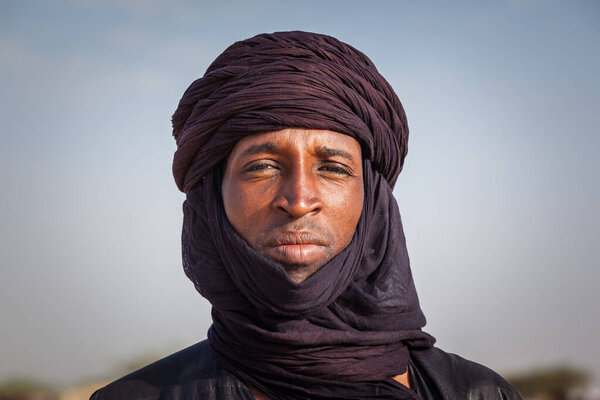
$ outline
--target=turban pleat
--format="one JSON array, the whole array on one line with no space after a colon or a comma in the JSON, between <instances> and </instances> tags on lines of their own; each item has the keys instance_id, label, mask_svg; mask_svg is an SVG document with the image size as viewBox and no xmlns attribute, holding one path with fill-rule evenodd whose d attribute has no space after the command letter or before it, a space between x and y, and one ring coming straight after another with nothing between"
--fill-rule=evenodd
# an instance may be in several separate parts
<instances>
[{"instance_id":1,"label":"turban pleat","mask_svg":"<svg viewBox=\"0 0 600 400\"><path fill-rule=\"evenodd\" d=\"M391 87L367 57L352 47L330 37L303 32L284 32L270 35L264 34L232 45L211 64L204 77L193 82L184 94L173 117L173 131L178 147L174 158L173 171L177 186L186 193L223 160L240 137L261 132L279 130L290 127L332 130L352 136L360 142L364 155L372 161L373 165L393 187L402 167L407 150L408 130L405 113L399 100Z\"/></svg>"},{"instance_id":2,"label":"turban pleat","mask_svg":"<svg viewBox=\"0 0 600 400\"><path fill-rule=\"evenodd\" d=\"M186 91L172 120L178 148L174 159L173 170L177 186L186 193L182 242L184 270L199 292L211 302L213 323L207 335L222 367L276 399L419 399L419 395L390 378L407 370L411 349L431 348L435 339L421 330L425 323L413 282L400 215L392 190L405 158L408 133L405 115L397 96L366 56L350 46L327 36L303 32L282 32L260 35L233 45L214 61L203 78L196 80ZM292 282L280 264L263 256L249 246L230 225L224 210L221 194L221 165L237 141L247 135L284 129L289 127L330 130L352 136L361 144L364 192L363 209L351 243L340 253L301 283Z\"/></svg>"},{"instance_id":3,"label":"turban pleat","mask_svg":"<svg viewBox=\"0 0 600 400\"><path fill-rule=\"evenodd\" d=\"M189 192L184 207L184 224L182 236L184 269L200 293L211 302L213 322L208 338L223 367L277 399L419 399L417 395L390 378L407 370L409 349L429 348L435 340L421 330L426 321L420 308L410 269L400 217L391 189L381 175L372 169L368 159L363 164L365 201L355 234L349 246L303 282L297 283L289 279L281 265L263 256L248 246L229 224L223 208L220 190L220 174L215 171L209 172L204 182Z\"/></svg>"}]
</instances>

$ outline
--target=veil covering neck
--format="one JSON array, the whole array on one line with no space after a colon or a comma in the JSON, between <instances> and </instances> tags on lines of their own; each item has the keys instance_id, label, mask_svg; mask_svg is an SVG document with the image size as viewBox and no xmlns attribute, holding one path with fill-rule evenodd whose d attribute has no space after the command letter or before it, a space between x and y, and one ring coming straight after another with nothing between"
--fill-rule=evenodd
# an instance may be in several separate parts
<instances>
[{"instance_id":1,"label":"veil covering neck","mask_svg":"<svg viewBox=\"0 0 600 400\"><path fill-rule=\"evenodd\" d=\"M213 323L208 334L210 344L223 367L275 399L419 399L418 395L390 378L407 371L410 349L431 348L435 339L421 330L425 323L412 278L401 221L392 188L402 167L408 134L405 114L395 93L366 56L350 46L328 36L297 31L261 35L233 44L213 62L204 76L193 83L185 93L172 119L177 146L173 167L176 184L186 195L182 240L184 270L199 292L211 302ZM281 265L250 248L228 223L221 196L221 165L239 139L247 135L284 129L288 127L326 129L353 136L361 145L363 156L363 175L365 196L361 215L351 243L340 253L300 284L290 280Z\"/></svg>"}]
</instances>

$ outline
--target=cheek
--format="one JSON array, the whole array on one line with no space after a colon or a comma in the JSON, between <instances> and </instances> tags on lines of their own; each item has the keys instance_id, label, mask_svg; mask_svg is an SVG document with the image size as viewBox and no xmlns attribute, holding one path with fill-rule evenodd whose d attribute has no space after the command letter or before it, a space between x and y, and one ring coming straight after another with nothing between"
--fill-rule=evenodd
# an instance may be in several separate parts
<instances>
[{"instance_id":1,"label":"cheek","mask_svg":"<svg viewBox=\"0 0 600 400\"><path fill-rule=\"evenodd\" d=\"M333 226L337 226L337 236L340 246L344 247L348 245L352 239L355 230L361 215L364 201L364 193L362 184L353 186L350 190L343 193L338 193L336 212L334 217Z\"/></svg>"},{"instance_id":2,"label":"cheek","mask_svg":"<svg viewBox=\"0 0 600 400\"><path fill-rule=\"evenodd\" d=\"M260 211L264 206L261 201L265 198L264 193L257 193L253 185L244 185L238 182L224 180L222 187L222 193L223 203L226 215L229 222L239 235L241 236L252 246L254 239L257 238L257 231L260 230L260 222L264 220L260 215Z\"/></svg>"},{"instance_id":3,"label":"cheek","mask_svg":"<svg viewBox=\"0 0 600 400\"><path fill-rule=\"evenodd\" d=\"M246 205L247 205L245 193L241 190L239 186L234 183L229 179L224 179L222 187L222 192L223 204L226 215L230 223L238 233L242 233L241 231L245 230L246 222L247 218L246 215L248 211Z\"/></svg>"},{"instance_id":4,"label":"cheek","mask_svg":"<svg viewBox=\"0 0 600 400\"><path fill-rule=\"evenodd\" d=\"M352 199L349 206L351 217L349 217L350 221L349 222L353 227L352 231L354 231L359 220L363 209L364 198L364 194L363 185L361 184L358 188L352 195Z\"/></svg>"}]
</instances>

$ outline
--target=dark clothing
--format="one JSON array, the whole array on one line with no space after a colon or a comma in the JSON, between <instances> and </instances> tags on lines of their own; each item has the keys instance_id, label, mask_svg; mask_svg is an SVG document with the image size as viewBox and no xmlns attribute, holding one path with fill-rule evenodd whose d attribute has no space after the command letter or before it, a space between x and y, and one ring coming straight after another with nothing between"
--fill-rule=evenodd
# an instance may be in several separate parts
<instances>
[{"instance_id":1,"label":"dark clothing","mask_svg":"<svg viewBox=\"0 0 600 400\"><path fill-rule=\"evenodd\" d=\"M252 385L274 399L312 399L397 400L503 398L518 398L513 389L490 370L433 348L435 339L422 330L426 323L414 285L399 211L392 191L406 155L408 135L406 116L396 93L363 53L330 36L296 31L261 35L233 44L212 63L204 77L197 80L186 90L173 117L173 133L177 143L172 170L178 187L185 193L182 251L184 270L199 292L211 302L213 324L207 335L211 346L204 342L148 367L105 388L96 399L211 399L254 398L244 384ZM292 281L282 265L249 245L230 223L221 198L223 163L241 138L256 134L278 131L289 127L328 130L353 137L361 146L364 195L362 212L350 244L302 282ZM293 234L308 233L320 236L321 209L328 209L326 204L310 213L277 215L270 230ZM414 391L389 378L408 369L412 372ZM321 196L312 187L310 196Z\"/></svg>"},{"instance_id":2,"label":"dark clothing","mask_svg":"<svg viewBox=\"0 0 600 400\"><path fill-rule=\"evenodd\" d=\"M230 224L221 199L221 177L215 172L209 174L202 185L188 193L184 206L182 249L184 270L200 292L212 305L212 325L206 335L222 368L235 372L239 378L275 398L300 399L353 399L371 400L374 392L380 400L421 400L404 386L388 378L408 368L409 352L433 347L435 339L421 329L426 321L420 306L413 279L400 215L392 190L383 177L372 168L369 160L363 160L364 199L362 212L351 242L348 246L302 282L292 282L282 265L249 246ZM273 231L320 233L320 213L309 213L300 218L280 215L274 219Z\"/></svg>"},{"instance_id":3,"label":"dark clothing","mask_svg":"<svg viewBox=\"0 0 600 400\"><path fill-rule=\"evenodd\" d=\"M363 156L371 161L374 167L386 180L393 187L402 168L406 154L409 131L406 114L397 95L369 58L357 49L330 36L307 32L293 31L263 34L235 43L225 50L209 67L203 77L194 81L185 92L172 118L174 137L178 146L173 161L173 175L180 190L187 193L201 182L210 171L216 170L225 161L238 140L249 135L291 128L302 128L328 130L352 136L361 144Z\"/></svg>"},{"instance_id":4,"label":"dark clothing","mask_svg":"<svg viewBox=\"0 0 600 400\"><path fill-rule=\"evenodd\" d=\"M219 366L209 343L205 340L158 361L126 376L110 384L94 393L90 400L149 400L153 399L186 400L210 400L255 399L245 384L234 375ZM521 399L517 391L500 376L486 367L435 348L410 352L409 373L411 388L419 394L423 400L500 399L504 400Z\"/></svg>"}]
</instances>

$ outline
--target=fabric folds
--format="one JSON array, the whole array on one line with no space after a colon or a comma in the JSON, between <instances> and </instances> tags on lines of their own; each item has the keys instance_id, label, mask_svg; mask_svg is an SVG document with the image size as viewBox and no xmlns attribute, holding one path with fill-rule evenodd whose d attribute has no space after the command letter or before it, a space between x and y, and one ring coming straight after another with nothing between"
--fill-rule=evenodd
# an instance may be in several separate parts
<instances>
[{"instance_id":1,"label":"fabric folds","mask_svg":"<svg viewBox=\"0 0 600 400\"><path fill-rule=\"evenodd\" d=\"M179 188L186 193L182 239L184 270L199 292L211 302L213 323L208 335L210 344L223 367L276 399L419 399L418 395L390 378L407 371L409 349L430 349L435 339L422 331L425 321L414 286L399 212L392 191L406 152L407 129L405 116L398 98L367 57L353 48L328 36L302 32L282 32L253 38L234 44L215 60L204 77L193 83L184 95L173 118L174 132L178 147L174 161L174 175ZM290 280L281 265L263 256L248 246L227 221L221 196L221 164L237 141L246 135L286 128L299 127L337 131L355 137L362 146L365 196L362 213L352 240L348 247L300 284Z\"/></svg>"},{"instance_id":2,"label":"fabric folds","mask_svg":"<svg viewBox=\"0 0 600 400\"><path fill-rule=\"evenodd\" d=\"M173 117L173 132L177 145L173 166L174 177L180 190L187 192L196 185L227 156L235 143L243 136L263 132L280 130L289 127L332 130L352 136L361 143L364 156L372 161L374 168L380 172L392 188L402 168L407 149L408 131L406 116L400 101L389 84L379 73L368 57L352 47L329 36L295 31L260 35L234 44L224 51L209 67L204 76L191 84L184 94Z\"/></svg>"},{"instance_id":3,"label":"fabric folds","mask_svg":"<svg viewBox=\"0 0 600 400\"><path fill-rule=\"evenodd\" d=\"M183 248L184 270L199 291L213 306L213 325L209 332L209 340L224 367L276 398L302 399L353 398L413 399L414 394L389 378L407 371L408 348L427 348L433 345L433 338L421 330L425 323L413 282L399 213L389 185L371 166L367 159L363 163L365 187L365 203L353 240L347 248L302 283L295 283L288 278L282 266L264 257L249 247L228 222L222 205L219 172L209 172L204 182L188 193L184 207Z\"/></svg>"}]
</instances>

